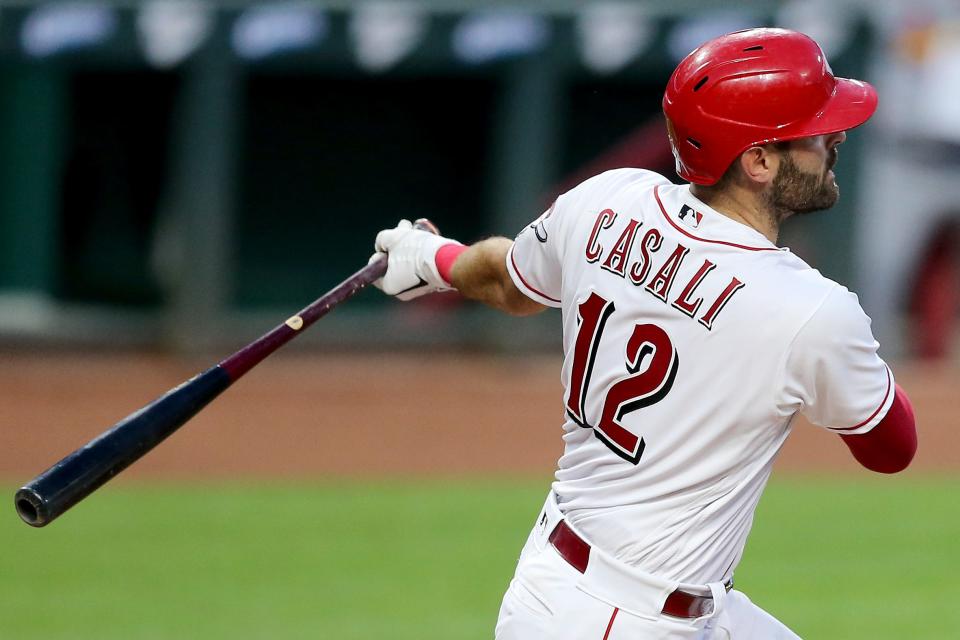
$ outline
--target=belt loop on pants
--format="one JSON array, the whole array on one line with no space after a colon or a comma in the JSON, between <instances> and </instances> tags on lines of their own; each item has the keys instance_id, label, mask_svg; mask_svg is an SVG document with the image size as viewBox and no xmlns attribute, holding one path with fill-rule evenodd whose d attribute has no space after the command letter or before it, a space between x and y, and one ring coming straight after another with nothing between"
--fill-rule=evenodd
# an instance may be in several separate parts
<instances>
[{"instance_id":1,"label":"belt loop on pants","mask_svg":"<svg viewBox=\"0 0 960 640\"><path fill-rule=\"evenodd\" d=\"M589 563L590 555L590 545L576 534L562 518L550 534L548 540L564 560L581 573L585 573ZM691 619L699 618L710 614L713 610L713 596L698 595L677 589L666 596L662 609L663 614L678 618ZM729 591L732 587L732 580L723 586Z\"/></svg>"}]
</instances>

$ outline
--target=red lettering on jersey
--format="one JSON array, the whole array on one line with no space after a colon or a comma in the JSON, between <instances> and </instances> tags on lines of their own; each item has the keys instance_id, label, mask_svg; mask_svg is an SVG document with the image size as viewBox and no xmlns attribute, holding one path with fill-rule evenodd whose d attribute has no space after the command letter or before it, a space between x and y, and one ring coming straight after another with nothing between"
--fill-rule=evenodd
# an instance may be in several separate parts
<instances>
[{"instance_id":1,"label":"red lettering on jersey","mask_svg":"<svg viewBox=\"0 0 960 640\"><path fill-rule=\"evenodd\" d=\"M735 293L744 287L745 285L735 277L731 277L731 281L714 302L705 314L698 321L710 331L716 318Z\"/></svg>"},{"instance_id":2,"label":"red lettering on jersey","mask_svg":"<svg viewBox=\"0 0 960 640\"><path fill-rule=\"evenodd\" d=\"M641 223L635 220L630 219L627 226L622 233L616 242L613 248L604 262L602 268L620 276L625 277L626 266L636 236L637 230Z\"/></svg>"},{"instance_id":3,"label":"red lettering on jersey","mask_svg":"<svg viewBox=\"0 0 960 640\"><path fill-rule=\"evenodd\" d=\"M576 337L567 402L567 412L575 422L581 426L587 426L584 407L599 343L607 320L616 308L613 302L607 301L595 292L591 292L590 296L578 306L578 333Z\"/></svg>"},{"instance_id":4,"label":"red lettering on jersey","mask_svg":"<svg viewBox=\"0 0 960 640\"><path fill-rule=\"evenodd\" d=\"M692 318L696 314L703 301L702 297L697 298L695 301L691 301L690 297L708 273L717 266L705 258L703 264L693 277L684 288L677 299L671 305Z\"/></svg>"},{"instance_id":5,"label":"red lettering on jersey","mask_svg":"<svg viewBox=\"0 0 960 640\"><path fill-rule=\"evenodd\" d=\"M659 271L646 287L646 290L664 302L666 302L677 273L681 264L689 249L679 244L674 251L667 259Z\"/></svg>"},{"instance_id":6,"label":"red lettering on jersey","mask_svg":"<svg viewBox=\"0 0 960 640\"><path fill-rule=\"evenodd\" d=\"M672 387L678 368L678 357L670 338L662 328L651 324L635 325L626 349L626 364L629 376L616 382L610 389L605 400L600 422L596 426L595 435L616 453L634 464L638 463L645 447L643 439L625 428L622 422L626 415L644 407L654 404L662 400ZM651 361L641 374L641 365L649 355Z\"/></svg>"},{"instance_id":7,"label":"red lettering on jersey","mask_svg":"<svg viewBox=\"0 0 960 640\"><path fill-rule=\"evenodd\" d=\"M617 214L610 209L604 209L598 215L587 243L586 248L586 260L591 263L598 261L603 251L603 247L598 244L598 237L601 229L609 228L615 221Z\"/></svg>"},{"instance_id":8,"label":"red lettering on jersey","mask_svg":"<svg viewBox=\"0 0 960 640\"><path fill-rule=\"evenodd\" d=\"M662 243L662 234L655 228L650 228L645 234L640 243L641 257L631 268L629 274L631 282L635 285L640 286L645 281L650 269L650 252L654 252L658 251Z\"/></svg>"}]
</instances>

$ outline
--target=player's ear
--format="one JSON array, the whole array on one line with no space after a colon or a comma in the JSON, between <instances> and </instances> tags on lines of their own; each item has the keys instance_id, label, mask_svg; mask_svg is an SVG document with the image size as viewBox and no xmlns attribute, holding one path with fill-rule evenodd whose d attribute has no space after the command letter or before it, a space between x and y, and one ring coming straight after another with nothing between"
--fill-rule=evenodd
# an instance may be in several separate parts
<instances>
[{"instance_id":1,"label":"player's ear","mask_svg":"<svg viewBox=\"0 0 960 640\"><path fill-rule=\"evenodd\" d=\"M742 153L738 159L743 173L749 183L762 187L772 182L778 170L780 161L779 153L771 146L753 146Z\"/></svg>"}]
</instances>

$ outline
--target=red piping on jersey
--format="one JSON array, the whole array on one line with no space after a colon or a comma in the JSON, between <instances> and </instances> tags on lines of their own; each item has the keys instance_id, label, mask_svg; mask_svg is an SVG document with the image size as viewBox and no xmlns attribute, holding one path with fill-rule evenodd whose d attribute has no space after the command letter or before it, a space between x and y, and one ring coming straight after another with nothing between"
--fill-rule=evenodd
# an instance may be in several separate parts
<instances>
[{"instance_id":1,"label":"red piping on jersey","mask_svg":"<svg viewBox=\"0 0 960 640\"><path fill-rule=\"evenodd\" d=\"M868 423L876 416L886 403L891 391L891 373L889 367L886 368L887 376L887 388L883 400L874 412L866 419L860 423L851 427L839 428L833 428L834 431L850 431L859 428Z\"/></svg>"},{"instance_id":2,"label":"red piping on jersey","mask_svg":"<svg viewBox=\"0 0 960 640\"><path fill-rule=\"evenodd\" d=\"M514 269L522 283L525 286L530 290L540 296L553 302L560 304L561 301L547 295L530 285L521 273L517 267L514 257L513 247L510 248L510 257L511 263Z\"/></svg>"},{"instance_id":3,"label":"red piping on jersey","mask_svg":"<svg viewBox=\"0 0 960 640\"><path fill-rule=\"evenodd\" d=\"M608 640L608 638L615 620L618 614L619 608L614 608L612 615L610 619L604 635L602 640Z\"/></svg>"},{"instance_id":4,"label":"red piping on jersey","mask_svg":"<svg viewBox=\"0 0 960 640\"><path fill-rule=\"evenodd\" d=\"M708 239L696 236L683 229L672 220L666 210L659 196L659 185L654 187L654 194L662 213L666 220L678 231L689 238L708 243L724 245L751 251L779 251L779 248L773 247L753 247L725 241Z\"/></svg>"}]
</instances>

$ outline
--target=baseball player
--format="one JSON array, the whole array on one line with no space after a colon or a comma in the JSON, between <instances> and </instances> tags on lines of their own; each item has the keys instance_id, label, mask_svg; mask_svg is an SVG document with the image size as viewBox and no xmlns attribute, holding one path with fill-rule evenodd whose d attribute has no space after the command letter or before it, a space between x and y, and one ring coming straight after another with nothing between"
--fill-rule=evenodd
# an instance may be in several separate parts
<instances>
[{"instance_id":1,"label":"baseball player","mask_svg":"<svg viewBox=\"0 0 960 640\"><path fill-rule=\"evenodd\" d=\"M502 640L699 638L770 639L798 637L731 586L759 497L797 414L840 436L860 463L877 472L894 473L909 465L917 446L911 404L882 359L857 297L776 244L780 224L790 216L831 207L840 195L832 169L848 130L865 122L876 110L877 94L868 83L835 77L818 45L804 34L780 29L752 29L722 36L701 46L679 64L670 79L662 102L679 175L692 184L676 185L656 173L637 169L615 169L589 179L562 196L512 241L500 237L467 246L415 229L406 221L377 235L376 250L389 254L389 270L377 286L403 300L449 288L511 314L528 315L552 306L562 309L564 362L562 371L565 449L544 508L537 517L501 607L495 635Z\"/></svg>"}]
</instances>

